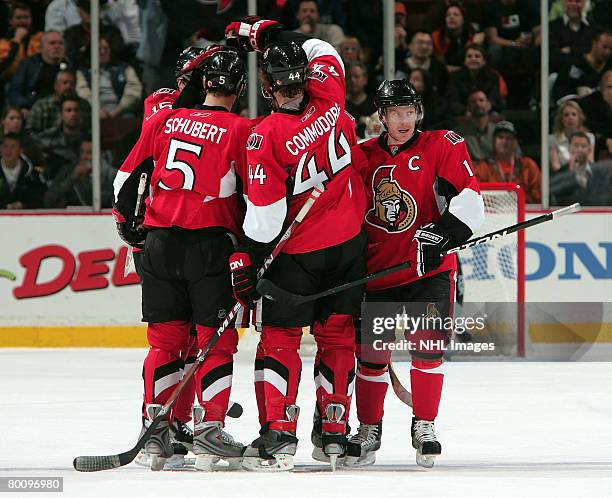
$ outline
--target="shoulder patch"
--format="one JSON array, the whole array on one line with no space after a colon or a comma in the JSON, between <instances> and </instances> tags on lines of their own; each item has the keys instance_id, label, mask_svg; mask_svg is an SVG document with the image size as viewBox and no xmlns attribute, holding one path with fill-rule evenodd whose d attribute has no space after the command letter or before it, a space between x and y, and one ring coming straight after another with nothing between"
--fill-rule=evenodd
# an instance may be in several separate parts
<instances>
[{"instance_id":1,"label":"shoulder patch","mask_svg":"<svg viewBox=\"0 0 612 498\"><path fill-rule=\"evenodd\" d=\"M247 140L246 150L256 150L260 149L261 146L263 141L263 135L254 132L252 133L251 133Z\"/></svg>"},{"instance_id":2,"label":"shoulder patch","mask_svg":"<svg viewBox=\"0 0 612 498\"><path fill-rule=\"evenodd\" d=\"M452 145L456 145L456 144L464 141L464 138L455 132L451 130L449 130L444 136Z\"/></svg>"},{"instance_id":3,"label":"shoulder patch","mask_svg":"<svg viewBox=\"0 0 612 498\"><path fill-rule=\"evenodd\" d=\"M328 75L322 70L326 67L322 64L314 63L306 79L314 79L322 83L328 78Z\"/></svg>"}]
</instances>

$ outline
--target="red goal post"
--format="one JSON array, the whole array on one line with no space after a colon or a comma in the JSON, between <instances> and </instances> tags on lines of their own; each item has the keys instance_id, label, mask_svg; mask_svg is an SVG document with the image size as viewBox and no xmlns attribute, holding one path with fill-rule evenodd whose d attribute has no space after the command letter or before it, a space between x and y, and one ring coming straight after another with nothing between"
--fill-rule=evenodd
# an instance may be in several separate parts
<instances>
[{"instance_id":1,"label":"red goal post","mask_svg":"<svg viewBox=\"0 0 612 498\"><path fill-rule=\"evenodd\" d=\"M525 232L521 231L487 243L483 247L477 246L459 253L459 259L469 264L463 264L465 283L465 301L484 303L516 303L516 316L508 317L506 324L516 329L515 346L515 354L519 357L525 357ZM473 235L479 236L525 220L525 194L520 185L512 183L479 183L485 207L485 220L482 226Z\"/></svg>"}]
</instances>

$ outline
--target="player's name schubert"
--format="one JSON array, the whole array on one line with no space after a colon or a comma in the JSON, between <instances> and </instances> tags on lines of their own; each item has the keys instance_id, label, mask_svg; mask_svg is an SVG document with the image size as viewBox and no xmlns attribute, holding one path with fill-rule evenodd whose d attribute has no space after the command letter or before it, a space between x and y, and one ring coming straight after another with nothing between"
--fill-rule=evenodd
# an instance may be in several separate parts
<instances>
[{"instance_id":1,"label":"player's name schubert","mask_svg":"<svg viewBox=\"0 0 612 498\"><path fill-rule=\"evenodd\" d=\"M387 342L381 339L373 341L373 348L377 351L410 351L417 350L422 352L427 351L468 351L476 353L483 351L495 351L495 344L492 342L460 342L452 340L448 342L441 340L402 340L394 342Z\"/></svg>"},{"instance_id":2,"label":"player's name schubert","mask_svg":"<svg viewBox=\"0 0 612 498\"><path fill-rule=\"evenodd\" d=\"M213 142L218 144L223 136L227 131L227 129L208 123L199 121L195 121L187 118L178 117L169 119L165 123L164 133L169 134L177 132L183 133L194 138L198 138Z\"/></svg>"}]
</instances>

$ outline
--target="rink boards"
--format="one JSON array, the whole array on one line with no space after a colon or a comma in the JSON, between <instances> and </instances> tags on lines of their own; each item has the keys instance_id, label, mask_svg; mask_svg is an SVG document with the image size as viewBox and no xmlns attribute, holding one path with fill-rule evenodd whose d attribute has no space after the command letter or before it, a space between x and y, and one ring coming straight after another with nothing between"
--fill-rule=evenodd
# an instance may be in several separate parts
<instances>
[{"instance_id":1,"label":"rink boards","mask_svg":"<svg viewBox=\"0 0 612 498\"><path fill-rule=\"evenodd\" d=\"M144 328L140 321L140 294L137 277L132 268L126 274L124 270L128 252L117 236L110 213L41 213L0 214L0 231L4 234L0 262L0 347L143 347L146 343ZM612 316L607 303L612 302L612 210L586 210L581 213L542 225L526 232L526 300L535 303L600 303L599 308L589 316L589 306L578 320L573 305L552 305L541 313L541 319L531 320L527 328L527 342L541 352L547 348L585 342L607 349L612 342ZM494 271L495 261L466 258L469 262L464 265L467 286L487 288L510 276ZM488 271L471 268L471 264L489 265ZM482 274L488 275L486 283L473 276ZM559 319L566 324L562 327L558 326Z\"/></svg>"}]
</instances>

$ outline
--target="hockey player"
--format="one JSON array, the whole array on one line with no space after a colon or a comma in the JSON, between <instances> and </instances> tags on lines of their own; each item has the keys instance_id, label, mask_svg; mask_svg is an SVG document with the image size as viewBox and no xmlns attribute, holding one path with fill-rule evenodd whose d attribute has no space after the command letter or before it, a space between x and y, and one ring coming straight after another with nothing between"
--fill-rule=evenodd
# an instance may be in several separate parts
<instances>
[{"instance_id":1,"label":"hockey player","mask_svg":"<svg viewBox=\"0 0 612 498\"><path fill-rule=\"evenodd\" d=\"M145 151L150 151L155 165L150 182L151 195L147 198L143 229L132 230L120 205L132 205L134 177L140 174L138 166L130 172L119 172L115 184L117 200L115 214L122 238L133 245L144 245L142 265L143 320L149 322L147 335L151 348L143 365L146 424L153 419L182 376L183 363L181 356L188 346L191 323L195 321L199 348L205 347L233 303L229 271L226 262L234 247L233 241L239 233L244 213L241 203L239 175L244 175L245 165L244 149L250 129L249 121L229 112L238 96L243 93L246 79L244 64L234 50L219 50L204 61L204 86L207 92L204 104L193 109L181 109L158 115L144 131L139 142ZM194 407L195 434L193 447L197 469L209 471L220 458L227 460L233 468L239 465L244 447L222 430L229 400L232 372L232 358L239 337L234 328L225 331L195 376L199 404ZM151 468L158 471L172 452L169 440L169 416L146 444L145 451L151 455Z\"/></svg>"},{"instance_id":2,"label":"hockey player","mask_svg":"<svg viewBox=\"0 0 612 498\"><path fill-rule=\"evenodd\" d=\"M178 107L192 107L204 101L201 71L200 67L206 59L223 47L219 45L211 45L205 49L197 47L188 47L179 56L176 63L175 72L176 89L162 88L154 92L145 99L141 136L146 137L146 131L160 115L170 113L177 100L181 96ZM193 378L180 395L173 410L173 423L170 428L175 452L175 456L166 462L166 467L183 467L185 454L192 450L193 432L187 424L191 419L192 407L195 397L195 381ZM146 172L149 179L153 168L151 157L152 152L139 140L118 171L130 174L136 169ZM194 327L191 328L191 345L183 354L184 366L182 371L188 371L199 351ZM142 253L139 247L134 247L133 252L134 262L137 273L141 275ZM149 459L143 449L136 460L138 464L149 466ZM121 207L126 214L131 214L126 219L131 223L135 206L125 206ZM132 179L138 181L139 174L132 174ZM195 78L191 78L195 71ZM133 202L132 197L127 198Z\"/></svg>"},{"instance_id":3,"label":"hockey player","mask_svg":"<svg viewBox=\"0 0 612 498\"><path fill-rule=\"evenodd\" d=\"M279 239L285 223L292 221L314 187L322 184L326 188L265 275L275 283L295 292L310 293L362 276L365 272L363 257L365 239L361 229L365 206L363 183L351 166L350 146L356 142L354 120L344 111L345 93L344 67L338 53L328 43L296 33L281 30L277 22L253 18L229 24L225 34L247 50L261 51L261 81L264 94L271 100L274 112L255 127L249 139L247 154L249 168L247 210L243 228L245 236L244 246L230 257L234 295L247 307L257 306L257 316L261 317L261 341L263 353L263 388L265 395L265 423L258 438L245 450L243 466L249 470L279 471L292 469L297 444L296 427L299 409L295 403L302 364L298 353L303 327L310 325L318 347L317 380L317 404L322 417L322 448L333 462L345 452L347 423L354 379L354 317L359 314L362 289L356 288L328 299L294 308L287 308L267 299L261 300L255 289L257 268Z\"/></svg>"},{"instance_id":4,"label":"hockey player","mask_svg":"<svg viewBox=\"0 0 612 498\"><path fill-rule=\"evenodd\" d=\"M440 257L446 247L465 242L484 220L484 206L463 137L451 131L422 131L418 129L423 117L421 97L407 80L383 81L376 93L375 103L386 132L353 148L353 163L363 177L369 201L365 222L368 234L367 267L369 274L408 260L415 262L411 268L367 283L366 302L411 302L410 311L425 316L451 316L455 292L456 259L454 255ZM408 338L417 346L411 352L411 384L414 407L411 431L413 447L417 450L417 464L430 468L442 450L433 430L443 385L442 350L419 340L447 339L447 330L416 330ZM388 380L387 370L391 355L391 350L374 350L362 331L360 344L357 349L358 363L356 386L357 413L360 424L357 434L350 438L346 465L373 463L381 441L383 406Z\"/></svg>"}]
</instances>

